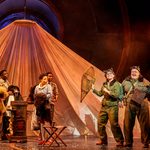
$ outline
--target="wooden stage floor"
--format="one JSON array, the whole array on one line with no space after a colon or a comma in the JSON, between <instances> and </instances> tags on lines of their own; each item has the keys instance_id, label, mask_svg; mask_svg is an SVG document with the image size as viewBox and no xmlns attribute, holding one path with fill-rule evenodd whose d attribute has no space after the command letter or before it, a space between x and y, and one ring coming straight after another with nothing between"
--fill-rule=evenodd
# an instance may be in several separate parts
<instances>
[{"instance_id":1,"label":"wooden stage floor","mask_svg":"<svg viewBox=\"0 0 150 150\"><path fill-rule=\"evenodd\" d=\"M90 137L88 136L87 138L79 136L62 136L63 139L67 145L67 147L66 147L63 145L59 146L61 147L56 147L55 145L50 147L48 146L39 146L36 137L28 137L27 143L8 143L8 141L0 141L0 150L129 150L129 148L124 148L126 147L121 148L117 148L114 139L110 138L109 137L109 142L108 146L104 147L98 146L95 144L97 142L98 138L90 136ZM142 148L143 145L141 144L140 139L134 139L134 144L132 150L150 150L150 148Z\"/></svg>"}]
</instances>

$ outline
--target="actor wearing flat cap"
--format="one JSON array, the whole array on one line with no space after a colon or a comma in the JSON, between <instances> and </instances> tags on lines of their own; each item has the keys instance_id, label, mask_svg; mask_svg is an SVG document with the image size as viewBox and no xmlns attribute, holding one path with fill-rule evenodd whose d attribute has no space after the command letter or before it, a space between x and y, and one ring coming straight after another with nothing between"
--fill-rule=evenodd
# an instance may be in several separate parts
<instances>
[{"instance_id":1,"label":"actor wearing flat cap","mask_svg":"<svg viewBox=\"0 0 150 150\"><path fill-rule=\"evenodd\" d=\"M104 71L106 79L106 81L103 85L100 91L97 91L92 85L93 92L99 96L104 96L103 100L102 101L102 106L98 116L98 129L100 140L100 142L95 143L98 145L107 145L108 143L108 141L106 131L106 125L109 119L110 123L112 132L117 144L116 146L121 147L123 146L124 139L123 136L121 129L118 123L118 106L122 107L122 102L121 100L123 96L123 91L122 86L115 78L115 74L112 68L105 71Z\"/></svg>"},{"instance_id":2,"label":"actor wearing flat cap","mask_svg":"<svg viewBox=\"0 0 150 150\"><path fill-rule=\"evenodd\" d=\"M124 128L125 142L126 142L125 146L128 147L132 147L133 145L133 129L135 124L135 120L136 116L140 125L141 131L141 142L145 145L142 147L147 148L149 147L148 143L149 138L148 131L150 127L149 126L149 113L148 102L146 98L147 93L148 95L148 90L149 82L143 78L140 72L140 67L138 66L134 66L132 67L131 68L131 72L130 76L125 79L122 84L123 86L125 97L125 105L126 105L125 109Z\"/></svg>"}]
</instances>

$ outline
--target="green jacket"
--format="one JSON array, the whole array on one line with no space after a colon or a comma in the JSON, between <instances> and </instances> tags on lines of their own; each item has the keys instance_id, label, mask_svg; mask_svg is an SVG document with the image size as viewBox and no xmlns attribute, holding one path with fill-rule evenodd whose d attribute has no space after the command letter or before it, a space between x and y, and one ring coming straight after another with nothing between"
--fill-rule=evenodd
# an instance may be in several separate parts
<instances>
[{"instance_id":1,"label":"green jacket","mask_svg":"<svg viewBox=\"0 0 150 150\"><path fill-rule=\"evenodd\" d=\"M114 80L109 84L107 83L109 82L105 82L102 87L100 91L98 91L95 89L93 90L93 94L94 93L99 96L104 96L104 97L102 101L102 105L107 106L111 106L118 105L118 101L121 101L123 97L123 90L122 86L118 81ZM108 89L110 91L110 95L107 93L103 91L103 89L104 87Z\"/></svg>"},{"instance_id":2,"label":"green jacket","mask_svg":"<svg viewBox=\"0 0 150 150\"><path fill-rule=\"evenodd\" d=\"M148 94L148 90L147 83L145 83L143 78L138 79L140 80L134 80L130 78L132 77L127 77L122 83L124 94L124 95L127 94L131 87L132 87L132 89L128 97L127 98L127 102L129 102L134 92L134 89L137 89Z\"/></svg>"}]
</instances>

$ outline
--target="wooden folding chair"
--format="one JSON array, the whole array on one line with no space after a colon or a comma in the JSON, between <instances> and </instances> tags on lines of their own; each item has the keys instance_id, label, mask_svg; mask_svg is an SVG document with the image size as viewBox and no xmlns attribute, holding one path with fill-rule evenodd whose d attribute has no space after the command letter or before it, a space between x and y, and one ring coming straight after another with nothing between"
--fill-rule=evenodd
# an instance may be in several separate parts
<instances>
[{"instance_id":1,"label":"wooden folding chair","mask_svg":"<svg viewBox=\"0 0 150 150\"><path fill-rule=\"evenodd\" d=\"M45 144L49 146L53 146L51 145L55 142L58 146L60 146L60 142L63 144L65 145L63 146L67 146L65 142L64 142L60 136L62 132L63 132L66 127L67 126L54 126L47 125L43 126L44 130L48 133L48 137L47 138L43 144L44 146ZM48 144L46 144L48 142L50 139L50 143ZM59 143L58 140L60 141Z\"/></svg>"}]
</instances>

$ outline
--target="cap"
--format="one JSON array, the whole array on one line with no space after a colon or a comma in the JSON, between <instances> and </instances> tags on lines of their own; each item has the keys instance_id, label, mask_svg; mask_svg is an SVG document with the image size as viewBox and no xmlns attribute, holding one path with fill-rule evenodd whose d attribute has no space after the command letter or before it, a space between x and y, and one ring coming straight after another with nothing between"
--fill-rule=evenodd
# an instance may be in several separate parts
<instances>
[{"instance_id":1,"label":"cap","mask_svg":"<svg viewBox=\"0 0 150 150\"><path fill-rule=\"evenodd\" d=\"M138 66L134 66L130 67L131 70L134 69L138 70L140 73L140 67Z\"/></svg>"}]
</instances>

